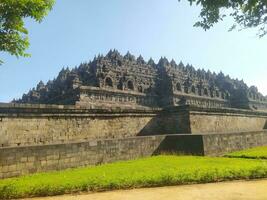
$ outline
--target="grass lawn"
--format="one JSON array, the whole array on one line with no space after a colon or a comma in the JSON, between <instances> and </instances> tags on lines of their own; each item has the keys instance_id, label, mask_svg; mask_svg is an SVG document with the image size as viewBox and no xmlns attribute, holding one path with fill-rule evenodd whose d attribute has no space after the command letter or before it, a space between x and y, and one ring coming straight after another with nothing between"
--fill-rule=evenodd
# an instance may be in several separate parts
<instances>
[{"instance_id":1,"label":"grass lawn","mask_svg":"<svg viewBox=\"0 0 267 200\"><path fill-rule=\"evenodd\" d=\"M262 178L267 177L267 160L259 160L232 158L215 158L205 157L183 156L156 156L147 158L129 161L120 162L98 166L74 169L57 172L43 173L23 177L0 180L0 199L17 198L39 196L57 195L62 194L83 191L98 191L145 187L173 185L193 183L202 183L238 179Z\"/></svg>"},{"instance_id":2,"label":"grass lawn","mask_svg":"<svg viewBox=\"0 0 267 200\"><path fill-rule=\"evenodd\" d=\"M231 157L246 158L263 159L267 159L267 146L262 146L264 147L257 147L253 148L240 151L227 154L226 153L226 157Z\"/></svg>"}]
</instances>

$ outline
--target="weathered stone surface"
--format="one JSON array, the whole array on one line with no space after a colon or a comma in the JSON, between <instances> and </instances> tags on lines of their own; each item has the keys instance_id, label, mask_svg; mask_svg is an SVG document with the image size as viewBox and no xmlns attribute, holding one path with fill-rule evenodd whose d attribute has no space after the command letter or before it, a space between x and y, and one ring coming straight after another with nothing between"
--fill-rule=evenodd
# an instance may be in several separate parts
<instances>
[{"instance_id":1,"label":"weathered stone surface","mask_svg":"<svg viewBox=\"0 0 267 200\"><path fill-rule=\"evenodd\" d=\"M61 71L56 79L45 84L41 81L34 89L30 91L19 100L13 102L26 103L65 104L70 104L88 108L107 108L126 107L124 108L164 107L182 105L193 105L201 107L217 108L224 107L230 107L257 110L267 110L267 98L260 94L255 86L249 87L242 81L232 79L222 73L217 74L195 68L190 65L176 64L173 60L170 62L165 58L161 58L156 65L153 60L145 62L141 56L137 59L128 52L124 57L118 51L114 50L109 52L106 56L98 56L91 62L82 64L77 68L71 70L67 68Z\"/></svg>"},{"instance_id":2,"label":"weathered stone surface","mask_svg":"<svg viewBox=\"0 0 267 200\"><path fill-rule=\"evenodd\" d=\"M110 51L106 57L100 56L93 61L72 70L67 69L61 71L56 79L45 84L40 82L36 88L16 102L34 104L0 104L0 178L12 177L30 173L64 169L81 166L94 165L121 160L125 160L148 156L163 152L170 152L200 155L220 155L226 152L262 145L267 145L267 113L258 110L267 110L267 103L266 98L258 92L256 87L249 87L242 81L234 80L222 74L216 74L195 69L191 66L178 65L163 58L156 65L152 60L145 62L141 56L137 60L129 53L123 57L116 51Z\"/></svg>"},{"instance_id":3,"label":"weathered stone surface","mask_svg":"<svg viewBox=\"0 0 267 200\"><path fill-rule=\"evenodd\" d=\"M262 146L267 145L267 131L260 131L256 132L249 132L225 134L207 134L203 135L203 139L204 155L211 155L213 156L222 155L228 152L236 151L244 149L251 148L257 146Z\"/></svg>"},{"instance_id":4,"label":"weathered stone surface","mask_svg":"<svg viewBox=\"0 0 267 200\"><path fill-rule=\"evenodd\" d=\"M156 135L184 133L184 134L215 133L219 133L243 131L258 131L266 129L266 125L267 113L243 110L223 109L209 109L186 106L169 108L164 110L121 110L117 111L109 110L96 110L76 109L72 107L53 108L35 105L29 106L16 105L12 104L10 106L4 105L0 106L0 146L15 146L36 145L62 143L93 140L98 139L124 138L137 136Z\"/></svg>"},{"instance_id":5,"label":"weathered stone surface","mask_svg":"<svg viewBox=\"0 0 267 200\"><path fill-rule=\"evenodd\" d=\"M101 164L109 162L113 162L119 160L127 160L147 156L151 156L164 138L164 136L151 136L147 137L139 137L123 139L119 139L83 142L78 143L60 144L36 146L5 148L0 148L0 178L6 178L31 173L55 170L60 170L74 167L92 165ZM14 157L14 150L16 154ZM7 162L8 159L11 162Z\"/></svg>"},{"instance_id":6,"label":"weathered stone surface","mask_svg":"<svg viewBox=\"0 0 267 200\"><path fill-rule=\"evenodd\" d=\"M217 133L238 132L255 131L259 130L266 129L265 127L267 120L266 113L253 112L249 112L238 110L230 110L226 109L222 110L203 109L200 111L197 109L189 111L191 133Z\"/></svg>"},{"instance_id":7,"label":"weathered stone surface","mask_svg":"<svg viewBox=\"0 0 267 200\"><path fill-rule=\"evenodd\" d=\"M6 178L38 172L42 172L54 170L61 170L69 168L107 163L122 160L129 160L154 155L160 153L180 153L198 155L221 155L225 153L246 148L264 145L267 145L267 131L260 131L258 132L235 133L227 134L186 135L175 135L141 136L122 139L116 139L92 141L64 144L58 144L35 146L0 148L0 178Z\"/></svg>"}]
</instances>

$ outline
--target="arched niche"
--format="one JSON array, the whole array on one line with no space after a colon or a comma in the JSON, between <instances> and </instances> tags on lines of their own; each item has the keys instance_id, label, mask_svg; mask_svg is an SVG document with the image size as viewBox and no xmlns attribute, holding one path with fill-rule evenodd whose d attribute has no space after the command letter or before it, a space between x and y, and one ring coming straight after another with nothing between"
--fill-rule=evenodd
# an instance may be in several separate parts
<instances>
[{"instance_id":1,"label":"arched niche","mask_svg":"<svg viewBox=\"0 0 267 200\"><path fill-rule=\"evenodd\" d=\"M208 96L208 89L206 88L204 88L204 95L207 96Z\"/></svg>"},{"instance_id":2,"label":"arched niche","mask_svg":"<svg viewBox=\"0 0 267 200\"><path fill-rule=\"evenodd\" d=\"M198 95L201 96L202 96L202 90L199 86L198 91Z\"/></svg>"},{"instance_id":3,"label":"arched niche","mask_svg":"<svg viewBox=\"0 0 267 200\"><path fill-rule=\"evenodd\" d=\"M109 87L113 87L113 82L111 78L110 77L106 77L105 80L105 86Z\"/></svg>"},{"instance_id":4,"label":"arched niche","mask_svg":"<svg viewBox=\"0 0 267 200\"><path fill-rule=\"evenodd\" d=\"M210 97L214 98L214 89L212 88L209 89L210 95Z\"/></svg>"},{"instance_id":5,"label":"arched niche","mask_svg":"<svg viewBox=\"0 0 267 200\"><path fill-rule=\"evenodd\" d=\"M133 81L129 80L127 83L127 88L130 90L134 90L134 86Z\"/></svg>"},{"instance_id":6,"label":"arched niche","mask_svg":"<svg viewBox=\"0 0 267 200\"><path fill-rule=\"evenodd\" d=\"M215 93L217 98L221 97L220 96L220 94L218 90L216 90Z\"/></svg>"},{"instance_id":7,"label":"arched niche","mask_svg":"<svg viewBox=\"0 0 267 200\"><path fill-rule=\"evenodd\" d=\"M184 86L184 91L185 93L189 93L189 90L187 86Z\"/></svg>"},{"instance_id":8,"label":"arched niche","mask_svg":"<svg viewBox=\"0 0 267 200\"><path fill-rule=\"evenodd\" d=\"M182 91L181 84L178 82L176 85L176 90L178 91Z\"/></svg>"},{"instance_id":9,"label":"arched niche","mask_svg":"<svg viewBox=\"0 0 267 200\"><path fill-rule=\"evenodd\" d=\"M142 86L138 86L138 92L143 93L143 89Z\"/></svg>"}]
</instances>

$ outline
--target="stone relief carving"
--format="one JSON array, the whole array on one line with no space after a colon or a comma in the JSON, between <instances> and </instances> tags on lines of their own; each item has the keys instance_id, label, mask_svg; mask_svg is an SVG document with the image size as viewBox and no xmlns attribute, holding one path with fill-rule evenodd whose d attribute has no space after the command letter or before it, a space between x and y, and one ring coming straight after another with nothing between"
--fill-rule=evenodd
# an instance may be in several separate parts
<instances>
[{"instance_id":1,"label":"stone relief carving","mask_svg":"<svg viewBox=\"0 0 267 200\"><path fill-rule=\"evenodd\" d=\"M94 60L88 63L83 63L78 67L71 70L69 68L61 70L57 78L45 84L41 82L34 88L17 100L13 102L26 103L65 104L77 104L77 102L81 102L85 104L91 101L97 106L97 101L118 104L115 106L134 105L144 105L150 107L161 107L184 104L190 104L198 106L211 107L230 107L252 109L267 110L267 98L262 95L255 86L249 87L242 81L233 79L221 73L217 74L201 69L196 70L192 65L185 65L181 62L177 65L174 60L169 61L165 58L161 58L157 65L151 58L147 63L141 55L137 58L128 52L124 57L116 50L110 50L106 56L100 55L94 58Z\"/></svg>"}]
</instances>

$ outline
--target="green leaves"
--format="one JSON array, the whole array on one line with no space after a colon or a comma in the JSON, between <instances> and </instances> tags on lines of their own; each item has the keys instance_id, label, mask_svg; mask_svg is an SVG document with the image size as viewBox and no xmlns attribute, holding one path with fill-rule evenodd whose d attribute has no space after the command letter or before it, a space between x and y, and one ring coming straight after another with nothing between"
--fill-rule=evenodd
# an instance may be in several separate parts
<instances>
[{"instance_id":1,"label":"green leaves","mask_svg":"<svg viewBox=\"0 0 267 200\"><path fill-rule=\"evenodd\" d=\"M232 30L238 25L243 29L248 28L258 28L258 35L261 37L267 34L267 0L188 0L190 3L190 5L198 5L202 7L200 14L201 21L196 22L195 26L201 27L205 30L209 29L216 23L222 20L226 16L224 12L231 13L228 15L234 18L235 24L229 29Z\"/></svg>"},{"instance_id":2,"label":"green leaves","mask_svg":"<svg viewBox=\"0 0 267 200\"><path fill-rule=\"evenodd\" d=\"M29 17L40 23L50 10L51 10L55 0L1 0L0 3L0 51L7 52L18 57L21 56L26 57L31 55L24 52L29 46L28 32L24 25L24 19ZM1 66L2 61L0 61Z\"/></svg>"}]
</instances>

